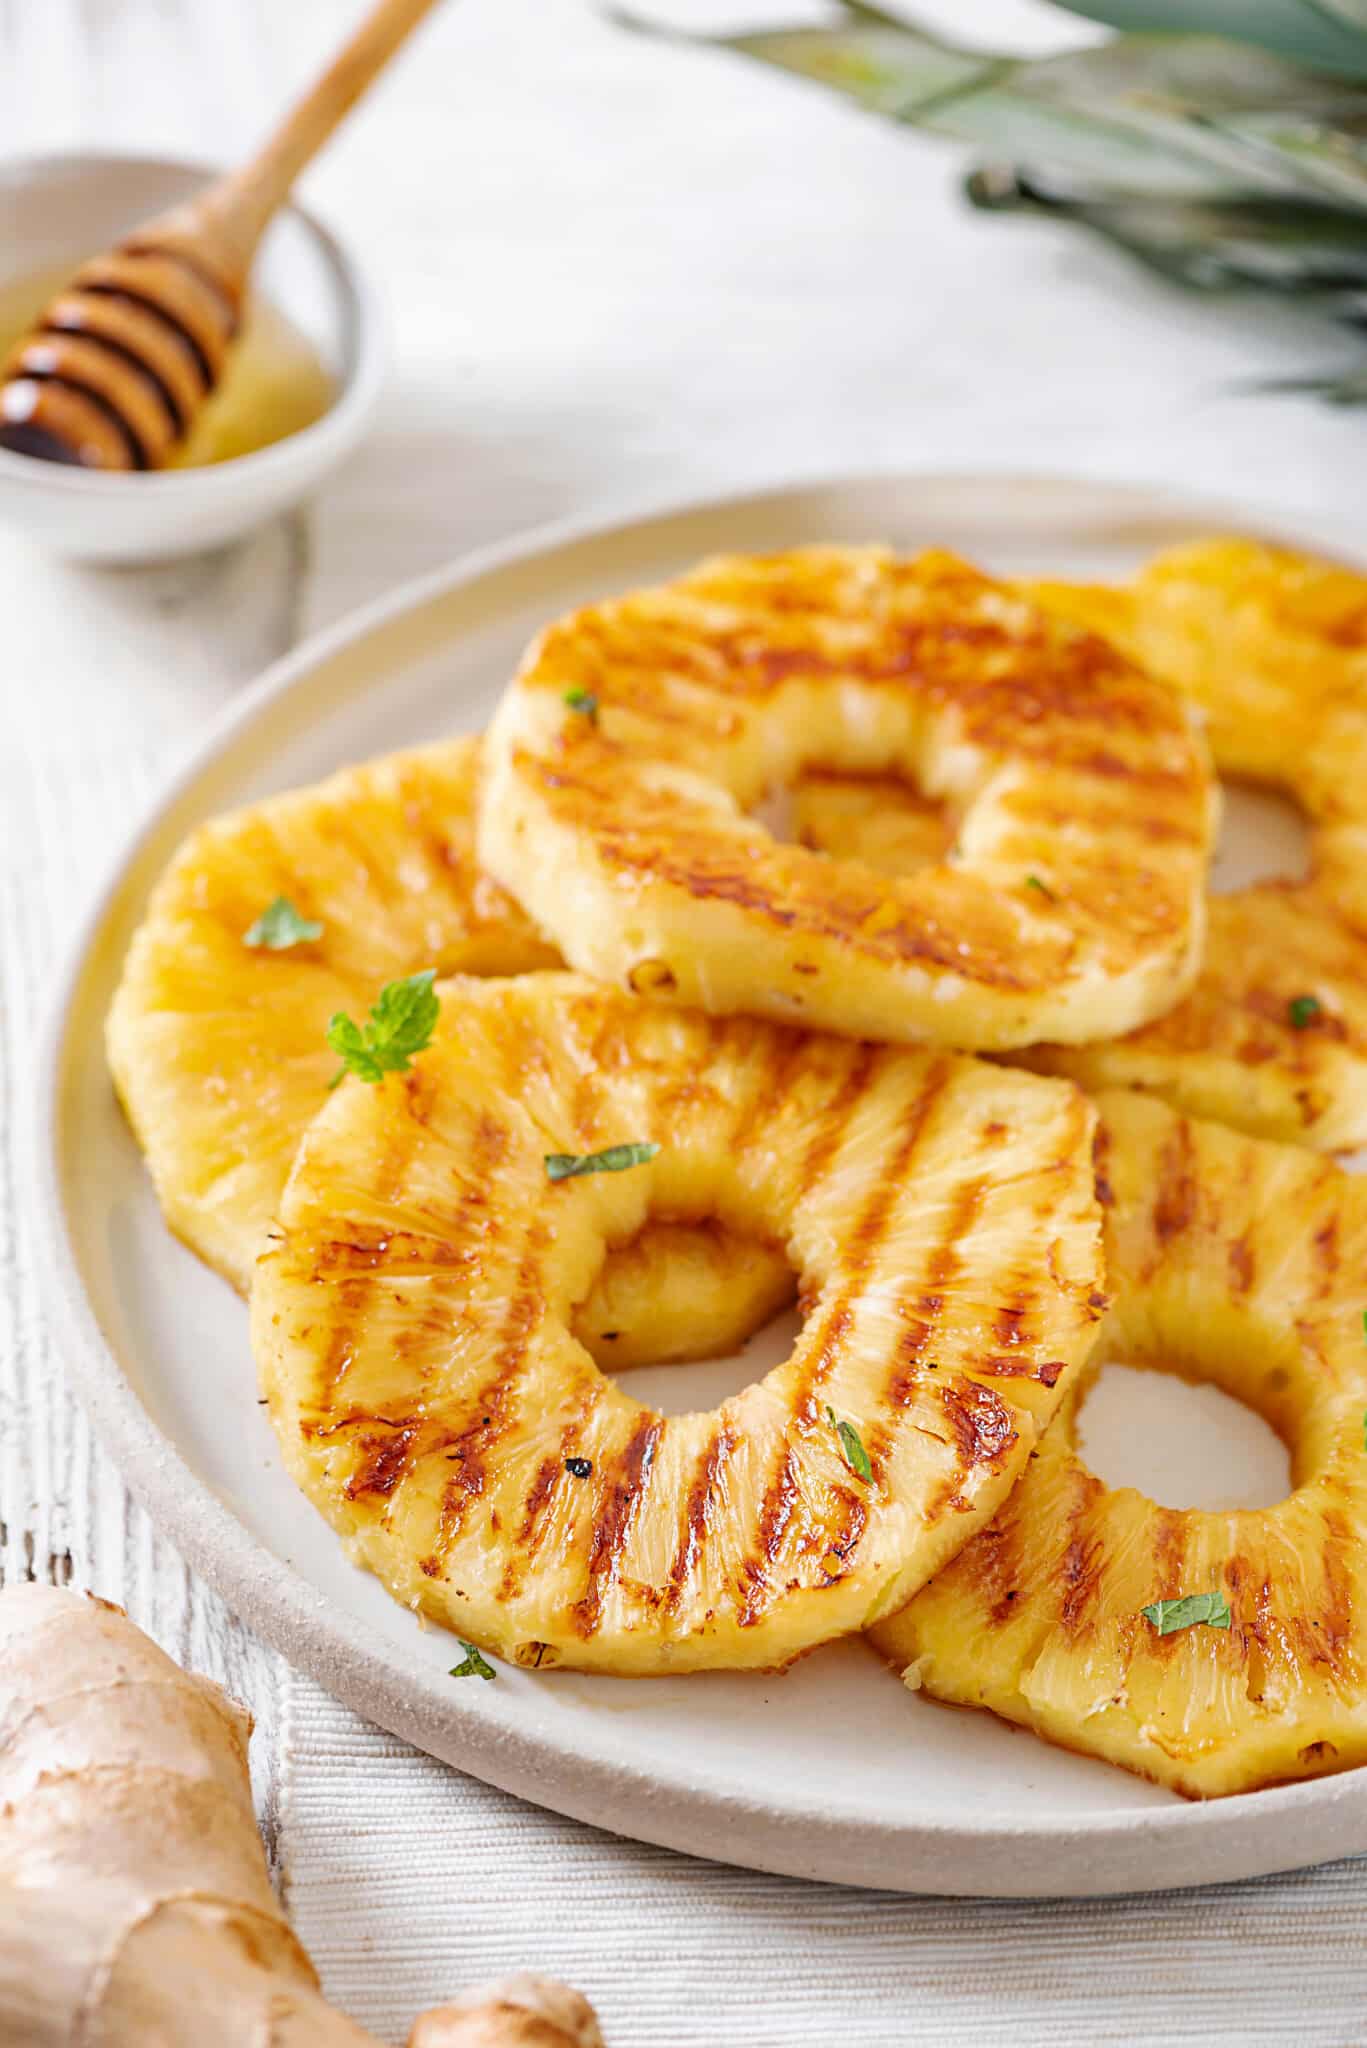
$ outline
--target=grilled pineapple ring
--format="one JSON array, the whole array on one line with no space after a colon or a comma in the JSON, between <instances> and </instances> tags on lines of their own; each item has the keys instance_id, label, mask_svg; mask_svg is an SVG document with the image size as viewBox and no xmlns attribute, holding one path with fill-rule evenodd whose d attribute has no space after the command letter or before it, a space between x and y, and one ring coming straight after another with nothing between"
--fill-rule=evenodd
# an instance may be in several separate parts
<instances>
[{"instance_id":1,"label":"grilled pineapple ring","mask_svg":"<svg viewBox=\"0 0 1367 2048\"><path fill-rule=\"evenodd\" d=\"M1367 1145L1367 577L1248 540L1200 542L1156 558L1127 589L1040 585L1033 594L1107 635L1203 706L1218 769L1281 789L1297 800L1311 824L1311 872L1304 882L1268 882L1209 901L1205 961L1190 995L1166 1016L1110 1044L1042 1048L1030 1063L1096 1087L1140 1085L1192 1115L1213 1117L1264 1136L1337 1151Z\"/></svg>"},{"instance_id":2,"label":"grilled pineapple ring","mask_svg":"<svg viewBox=\"0 0 1367 2048\"><path fill-rule=\"evenodd\" d=\"M511 900L477 868L472 827L478 742L460 739L343 770L319 785L286 793L207 824L188 837L160 878L132 943L106 1029L110 1066L171 1229L245 1294L264 1230L274 1216L301 1132L323 1100L339 1061L324 1042L328 1019L338 1009L363 1016L384 982L436 965L441 971L510 974L554 964L556 958ZM281 895L323 928L321 938L280 951L249 947L243 937L266 907Z\"/></svg>"},{"instance_id":3,"label":"grilled pineapple ring","mask_svg":"<svg viewBox=\"0 0 1367 2048\"><path fill-rule=\"evenodd\" d=\"M1101 1239L1090 1152L1093 1111L1071 1086L945 1054L870 1047L748 1021L714 1022L559 975L445 984L437 1036L408 1075L342 1086L307 1131L281 1207L282 1238L258 1262L252 1297L253 1348L286 1463L297 1482L396 1598L518 1662L640 1674L710 1667L775 1667L906 1597L986 1520L1014 1482L1096 1332ZM701 1219L784 1243L801 1278L806 1320L792 1357L714 1411L665 1417L640 1405L596 1367L569 1327L610 1245L629 1241L650 1217ZM545 1158L639 1142L661 1147L646 1163L551 1182Z\"/></svg>"},{"instance_id":4,"label":"grilled pineapple ring","mask_svg":"<svg viewBox=\"0 0 1367 2048\"><path fill-rule=\"evenodd\" d=\"M1079 1380L1002 1512L905 1610L873 1631L877 1646L936 1698L988 1708L1065 1746L1109 1759L1193 1797L1229 1793L1367 1763L1367 1568L1360 1535L1367 1513L1367 1344L1367 1183L1297 1148L1259 1141L1214 1124L1185 1121L1154 1099L1118 1091L1101 1098L1100 1166L1112 1306L1096 1356L1196 1373L1260 1408L1292 1447L1294 1491L1269 1509L1216 1512L1163 1509L1133 1489L1109 1489L1085 1468L1073 1444ZM1228 1630L1200 1624L1161 1637L1140 1610L1159 1599L1221 1591L1232 1614Z\"/></svg>"},{"instance_id":5,"label":"grilled pineapple ring","mask_svg":"<svg viewBox=\"0 0 1367 2048\"><path fill-rule=\"evenodd\" d=\"M1126 1030L1172 1005L1194 976L1202 937L1202 885L1214 815L1203 749L1177 699L1111 650L942 553L902 562L881 549L815 548L772 557L715 559L673 584L588 608L549 628L530 651L492 726L480 820L480 856L580 970L709 1012L763 1014L873 1038L1001 1049L1049 1036L1070 1042ZM956 812L957 855L901 877L776 841L747 811L813 767L905 780Z\"/></svg>"},{"instance_id":6,"label":"grilled pineapple ring","mask_svg":"<svg viewBox=\"0 0 1367 2048\"><path fill-rule=\"evenodd\" d=\"M131 948L107 1028L110 1063L170 1226L244 1294L303 1130L322 1102L338 1063L323 1035L338 1008L362 1017L385 981L427 968L507 975L556 963L516 904L478 870L473 848L477 742L460 738L356 767L204 826L183 845L159 883ZM729 1351L744 1341L791 1292L790 1268L773 1246L679 1229L649 1232L605 1268L575 1327L595 1354L624 1364ZM244 932L281 895L324 930L318 939L275 952L245 945Z\"/></svg>"}]
</instances>

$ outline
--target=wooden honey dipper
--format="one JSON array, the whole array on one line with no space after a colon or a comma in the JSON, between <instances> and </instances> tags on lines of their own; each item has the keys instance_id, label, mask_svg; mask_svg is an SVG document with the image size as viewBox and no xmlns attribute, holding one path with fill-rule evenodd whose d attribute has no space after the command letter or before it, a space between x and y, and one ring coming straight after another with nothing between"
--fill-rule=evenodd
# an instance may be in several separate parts
<instances>
[{"instance_id":1,"label":"wooden honey dipper","mask_svg":"<svg viewBox=\"0 0 1367 2048\"><path fill-rule=\"evenodd\" d=\"M85 263L12 351L0 376L0 449L94 470L156 470L169 460L218 382L238 330L246 282L261 237L300 173L436 0L380 0L319 80L247 165L217 180L193 200L142 225L110 251Z\"/></svg>"}]
</instances>

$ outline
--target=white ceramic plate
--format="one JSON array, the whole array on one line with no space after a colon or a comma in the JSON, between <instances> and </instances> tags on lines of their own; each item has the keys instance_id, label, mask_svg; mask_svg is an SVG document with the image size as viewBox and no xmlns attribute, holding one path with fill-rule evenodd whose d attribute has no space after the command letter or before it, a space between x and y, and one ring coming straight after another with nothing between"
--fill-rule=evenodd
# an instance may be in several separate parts
<instances>
[{"instance_id":1,"label":"white ceramic plate","mask_svg":"<svg viewBox=\"0 0 1367 2048\"><path fill-rule=\"evenodd\" d=\"M1367 1847L1367 1771L1199 1807L990 1720L910 1697L858 1641L816 1653L782 1677L744 1675L627 1682L501 1670L496 1686L452 1681L453 1640L396 1608L373 1580L348 1566L333 1535L283 1475L255 1392L243 1304L167 1235L104 1069L101 1027L126 944L156 874L186 830L213 812L322 775L349 759L482 724L525 641L549 616L610 591L668 576L704 552L836 539L949 544L1001 571L1119 576L1147 552L1196 531L1262 521L1122 487L1003 477L906 477L799 488L657 516L609 531L558 535L486 555L405 592L298 651L246 696L161 803L119 865L84 931L46 1059L36 1160L55 1305L64 1317L73 1374L99 1428L160 1526L259 1632L358 1710L435 1754L524 1797L621 1833L720 1859L806 1876L931 1892L1027 1895L1165 1888L1290 1868ZM636 1375L633 1390L676 1406L706 1405L742 1374L716 1365ZM1281 1489L1279 1469L1250 1473L1232 1433L1228 1486ZM1127 1390L1140 1409L1181 1393L1151 1379ZM743 1378L765 1368L773 1335L754 1340ZM1260 857L1254 839L1233 850L1236 868ZM1301 528L1299 539L1332 547L1333 534Z\"/></svg>"}]
</instances>

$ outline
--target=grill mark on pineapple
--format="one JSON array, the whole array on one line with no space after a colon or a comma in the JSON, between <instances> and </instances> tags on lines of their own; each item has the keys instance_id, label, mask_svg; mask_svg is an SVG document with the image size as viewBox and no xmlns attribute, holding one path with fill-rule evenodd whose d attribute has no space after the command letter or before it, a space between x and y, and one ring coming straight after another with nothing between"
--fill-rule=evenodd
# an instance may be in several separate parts
<instances>
[{"instance_id":1,"label":"grill mark on pineapple","mask_svg":"<svg viewBox=\"0 0 1367 2048\"><path fill-rule=\"evenodd\" d=\"M658 614L632 601L582 609L562 626L552 628L541 648L534 648L526 666L535 684L546 671L541 654L555 651L554 673L547 681L560 697L571 681L598 696L600 702L653 718L678 730L708 735L716 731L719 717L707 698L722 679L703 632L681 630L678 618L667 609ZM612 744L584 721L575 721L560 730L561 746L603 746Z\"/></svg>"},{"instance_id":2,"label":"grill mark on pineapple","mask_svg":"<svg viewBox=\"0 0 1367 2048\"><path fill-rule=\"evenodd\" d=\"M500 1093L511 1102L521 1104L529 1117L535 1120L535 1113L528 1105L533 1082L543 1083L553 1097L557 1092L553 1066L542 1036L530 1019L516 1007L501 1006L495 1014L497 1027L491 1034L493 1055L496 1063L495 1074Z\"/></svg>"},{"instance_id":3,"label":"grill mark on pineapple","mask_svg":"<svg viewBox=\"0 0 1367 2048\"><path fill-rule=\"evenodd\" d=\"M397 1231L366 1242L333 1238L310 1253L309 1264L312 1277L340 1284L383 1273L386 1283L405 1277L434 1277L467 1266L473 1255L469 1250L456 1247L444 1238Z\"/></svg>"},{"instance_id":4,"label":"grill mark on pineapple","mask_svg":"<svg viewBox=\"0 0 1367 2048\"><path fill-rule=\"evenodd\" d=\"M966 1473L980 1466L999 1470L1019 1437L1013 1413L993 1388L983 1386L965 1376L957 1382L948 1382L939 1388L940 1402L957 1447L959 1467Z\"/></svg>"},{"instance_id":5,"label":"grill mark on pineapple","mask_svg":"<svg viewBox=\"0 0 1367 2048\"><path fill-rule=\"evenodd\" d=\"M319 865L293 843L315 815L332 815L323 793L292 792L230 819L211 822L193 836L161 882L149 908L156 912L162 891L176 885L176 914L192 917L208 906L224 929L236 953L241 944L243 892L254 902L269 903L278 894L287 894L311 917L302 888L302 876ZM200 874L207 875L212 894L207 905L201 900ZM232 892L225 901L221 892L228 887L231 860Z\"/></svg>"},{"instance_id":6,"label":"grill mark on pineapple","mask_svg":"<svg viewBox=\"0 0 1367 2048\"><path fill-rule=\"evenodd\" d=\"M433 1547L422 1567L431 1576L443 1576L449 1551L461 1531L471 1503L484 1493L489 1457L515 1420L508 1396L521 1375L531 1338L544 1312L543 1267L550 1234L544 1222L532 1225L515 1284L505 1309L493 1371L463 1408L472 1419L446 1436L453 1469L446 1479Z\"/></svg>"},{"instance_id":7,"label":"grill mark on pineapple","mask_svg":"<svg viewBox=\"0 0 1367 2048\"><path fill-rule=\"evenodd\" d=\"M331 1307L332 1329L320 1371L320 1407L334 1399L354 1360L354 1347L367 1322L367 1312L379 1282L378 1265L373 1271L349 1276L337 1285ZM412 1156L419 1127L409 1116L385 1119L376 1169L377 1186L398 1188ZM347 1242L336 1237L320 1239L310 1269L314 1279L323 1281L334 1247ZM388 1249L383 1242L376 1249Z\"/></svg>"},{"instance_id":8,"label":"grill mark on pineapple","mask_svg":"<svg viewBox=\"0 0 1367 2048\"><path fill-rule=\"evenodd\" d=\"M1030 1364L1008 1355L988 1355L974 1360L971 1369L975 1378L1024 1380L1052 1390L1067 1368L1067 1360L1043 1360Z\"/></svg>"},{"instance_id":9,"label":"grill mark on pineapple","mask_svg":"<svg viewBox=\"0 0 1367 2048\"><path fill-rule=\"evenodd\" d=\"M762 1499L752 1547L740 1565L737 1576L737 1624L742 1628L756 1625L768 1611L778 1590L773 1581L773 1567L788 1535L800 1497L798 1445L786 1434L781 1443L778 1458ZM810 1347L807 1363L796 1378L792 1394L792 1415L806 1435L829 1427L816 1395L854 1321L854 1310L847 1296L837 1301L826 1316L819 1338ZM878 1485L879 1469L870 1456L873 1487Z\"/></svg>"},{"instance_id":10,"label":"grill mark on pineapple","mask_svg":"<svg viewBox=\"0 0 1367 2048\"><path fill-rule=\"evenodd\" d=\"M923 1295L917 1303L919 1314L899 1339L894 1354L894 1365L886 1384L885 1397L891 1407L901 1409L912 1405L921 1384L920 1363L930 1346L937 1328L942 1299L939 1295Z\"/></svg>"},{"instance_id":11,"label":"grill mark on pineapple","mask_svg":"<svg viewBox=\"0 0 1367 2048\"><path fill-rule=\"evenodd\" d=\"M1082 1481L1068 1507L1065 1540L1057 1550L1050 1573L1057 1601L1058 1626L1070 1640L1077 1636L1087 1618L1087 1612L1097 1594L1106 1559L1102 1535L1092 1524L1092 1509L1105 1490L1096 1478L1079 1467Z\"/></svg>"},{"instance_id":12,"label":"grill mark on pineapple","mask_svg":"<svg viewBox=\"0 0 1367 2048\"><path fill-rule=\"evenodd\" d=\"M1186 1560L1190 1514L1177 1510L1156 1506L1147 1527L1153 1574L1152 1586L1145 1603L1181 1597L1185 1592L1213 1590L1203 1586L1187 1585ZM1134 1638L1139 1654L1161 1659L1171 1659L1181 1654L1183 1635L1179 1631L1163 1638L1149 1629L1148 1634Z\"/></svg>"},{"instance_id":13,"label":"grill mark on pineapple","mask_svg":"<svg viewBox=\"0 0 1367 2048\"><path fill-rule=\"evenodd\" d=\"M853 1296L887 1231L889 1220L932 1116L947 1092L953 1061L942 1056L926 1060L918 1090L843 1251L839 1273L842 1289L796 1376L792 1392L792 1412L807 1433L826 1426L817 1396L854 1321ZM772 1571L790 1528L800 1495L796 1444L785 1437L774 1472L765 1489L756 1531L755 1549L741 1567L738 1626L754 1626L777 1597ZM805 1193L813 1184L813 1159L823 1173L836 1155L862 1092L880 1063L880 1049L864 1046L857 1057L804 1163L799 1185ZM872 1470L871 1489L880 1488L881 1456L866 1443Z\"/></svg>"},{"instance_id":14,"label":"grill mark on pineapple","mask_svg":"<svg viewBox=\"0 0 1367 2048\"><path fill-rule=\"evenodd\" d=\"M600 1623L605 1592L615 1578L618 1565L644 1499L659 1442L666 1428L662 1418L645 1412L604 1478L590 1538L584 1593L572 1610L572 1623L585 1640L594 1634Z\"/></svg>"},{"instance_id":15,"label":"grill mark on pineapple","mask_svg":"<svg viewBox=\"0 0 1367 2048\"><path fill-rule=\"evenodd\" d=\"M611 1084L604 1078L619 1062L615 1056L622 1050L622 1035L617 1021L608 1009L595 1018L590 1017L591 1029L582 1062L574 1076L567 1106L569 1126L575 1141L572 1149L581 1153L593 1152L599 1138L606 1135L604 1116L613 1106Z\"/></svg>"},{"instance_id":16,"label":"grill mark on pineapple","mask_svg":"<svg viewBox=\"0 0 1367 2048\"><path fill-rule=\"evenodd\" d=\"M366 1433L357 1438L358 1464L343 1488L344 1497L353 1502L371 1496L385 1501L391 1496L409 1469L415 1448L423 1433L422 1423L416 1419L394 1427L394 1435L382 1438Z\"/></svg>"},{"instance_id":17,"label":"grill mark on pineapple","mask_svg":"<svg viewBox=\"0 0 1367 2048\"><path fill-rule=\"evenodd\" d=\"M868 1043L851 1049L847 1066L828 1107L818 1113L814 1135L808 1144L796 1182L796 1203L809 1196L828 1171L839 1153L855 1109L871 1083L880 1065L881 1049Z\"/></svg>"},{"instance_id":18,"label":"grill mark on pineapple","mask_svg":"<svg viewBox=\"0 0 1367 2048\"><path fill-rule=\"evenodd\" d=\"M767 1485L755 1534L753 1547L741 1561L737 1575L737 1625L742 1628L754 1626L763 1618L777 1592L769 1575L791 1524L799 1493L794 1447L785 1438L776 1470Z\"/></svg>"},{"instance_id":19,"label":"grill mark on pineapple","mask_svg":"<svg viewBox=\"0 0 1367 2048\"><path fill-rule=\"evenodd\" d=\"M558 1485L565 1478L565 1459L584 1441L588 1425L597 1407L608 1398L608 1387L600 1374L585 1375L584 1397L561 1431L556 1452L542 1460L524 1501L523 1518L507 1561L499 1591L499 1599L508 1603L519 1594L530 1566L553 1525L552 1509Z\"/></svg>"},{"instance_id":20,"label":"grill mark on pineapple","mask_svg":"<svg viewBox=\"0 0 1367 2048\"><path fill-rule=\"evenodd\" d=\"M359 818L354 807L340 804L330 808L327 817L328 850L339 866L344 858L364 877L364 889L387 916L408 909L407 892L401 888L396 874L387 870L385 862L376 856L372 839L363 828L367 817L378 807L372 802ZM356 874L339 875L339 884L349 895L354 893ZM377 986L370 1000L380 993Z\"/></svg>"},{"instance_id":21,"label":"grill mark on pineapple","mask_svg":"<svg viewBox=\"0 0 1367 2048\"><path fill-rule=\"evenodd\" d=\"M1171 1242L1191 1230L1197 1218L1199 1193L1194 1163L1193 1133L1189 1122L1181 1119L1169 1138L1164 1141L1158 1158L1151 1226L1156 1251L1148 1278L1162 1261Z\"/></svg>"},{"instance_id":22,"label":"grill mark on pineapple","mask_svg":"<svg viewBox=\"0 0 1367 2048\"><path fill-rule=\"evenodd\" d=\"M599 697L600 708L615 707L649 719L651 725L666 728L671 735L670 758L684 766L697 757L687 747L688 740L706 742L732 736L737 722L716 707L713 677L706 678L699 696L699 682L685 676L663 679L647 670L634 676L623 667L610 676L595 676L591 692ZM577 751L591 756L621 758L622 745L582 718L556 735L556 753L570 759ZM563 695L561 678L553 686Z\"/></svg>"},{"instance_id":23,"label":"grill mark on pineapple","mask_svg":"<svg viewBox=\"0 0 1367 2048\"><path fill-rule=\"evenodd\" d=\"M1358 1548L1350 1522L1340 1510L1326 1505L1322 1513L1325 1536L1320 1555L1323 1572L1323 1591L1316 1604L1318 1611L1303 1622L1303 1631L1311 1637L1317 1656L1337 1678L1345 1673L1353 1663L1353 1567Z\"/></svg>"},{"instance_id":24,"label":"grill mark on pineapple","mask_svg":"<svg viewBox=\"0 0 1367 2048\"><path fill-rule=\"evenodd\" d=\"M990 1628L1000 1628L1016 1617L1022 1588L1020 1573L1020 1524L1009 1504L973 1539L947 1569L946 1585L952 1598L959 1589L968 1600L985 1609Z\"/></svg>"},{"instance_id":25,"label":"grill mark on pineapple","mask_svg":"<svg viewBox=\"0 0 1367 2048\"><path fill-rule=\"evenodd\" d=\"M1004 1351L1011 1351L1029 1341L1030 1296L1026 1294L1001 1304L994 1319L994 1334L997 1344Z\"/></svg>"},{"instance_id":26,"label":"grill mark on pineapple","mask_svg":"<svg viewBox=\"0 0 1367 2048\"><path fill-rule=\"evenodd\" d=\"M1093 1165L1095 1194L1099 1205L1108 1210L1115 1206L1116 1198L1110 1175L1112 1137L1110 1130L1104 1121L1099 1120L1096 1126L1093 1141Z\"/></svg>"},{"instance_id":27,"label":"grill mark on pineapple","mask_svg":"<svg viewBox=\"0 0 1367 2048\"><path fill-rule=\"evenodd\" d=\"M738 1135L746 1125L748 1105L757 1095L774 1093L779 1075L801 1051L804 1042L793 1034L783 1034L749 1020L727 1020L712 1025L705 1034L705 1055L691 1073L675 1083L664 1079L651 1090L652 1111L660 1130L668 1132L671 1148L681 1149L696 1143L702 1153L737 1158L741 1150ZM732 1099L726 1084L737 1077L754 1078L757 1084L743 1093L739 1104ZM729 1134L724 1127L724 1120L731 1123Z\"/></svg>"},{"instance_id":28,"label":"grill mark on pineapple","mask_svg":"<svg viewBox=\"0 0 1367 2048\"><path fill-rule=\"evenodd\" d=\"M741 1157L751 1148L757 1136L761 1143L789 1097L795 1079L810 1059L810 1044L799 1032L777 1032L763 1070L763 1079L739 1106L731 1130L729 1147L732 1157Z\"/></svg>"},{"instance_id":29,"label":"grill mark on pineapple","mask_svg":"<svg viewBox=\"0 0 1367 2048\"><path fill-rule=\"evenodd\" d=\"M738 1440L725 1422L717 1422L705 1448L696 1461L692 1480L684 1503L680 1539L669 1571L665 1605L670 1614L678 1611L686 1589L695 1573L709 1533L713 1503L721 1490L724 1474Z\"/></svg>"},{"instance_id":30,"label":"grill mark on pineapple","mask_svg":"<svg viewBox=\"0 0 1367 2048\"><path fill-rule=\"evenodd\" d=\"M428 883L447 895L465 898L477 870L474 843L474 776L458 781L449 774L440 779L430 767L424 774L423 764L408 755L391 763L392 778L389 789L381 793L401 819L404 837L420 851L428 871Z\"/></svg>"},{"instance_id":31,"label":"grill mark on pineapple","mask_svg":"<svg viewBox=\"0 0 1367 2048\"><path fill-rule=\"evenodd\" d=\"M1231 1292L1236 1295L1248 1295L1252 1290L1256 1275L1256 1255L1253 1242L1249 1232L1245 1231L1229 1241L1227 1260L1227 1278Z\"/></svg>"},{"instance_id":32,"label":"grill mark on pineapple","mask_svg":"<svg viewBox=\"0 0 1367 2048\"><path fill-rule=\"evenodd\" d=\"M913 1401L920 1381L919 1364L938 1331L947 1296L962 1268L959 1241L968 1234L980 1209L988 1184L983 1178L974 1178L957 1188L941 1236L927 1258L923 1290L917 1302L918 1317L896 1347L892 1369L885 1380L881 1397L885 1405L894 1409L906 1408ZM1017 1371L1014 1360L1007 1362L1007 1371Z\"/></svg>"},{"instance_id":33,"label":"grill mark on pineapple","mask_svg":"<svg viewBox=\"0 0 1367 2048\"><path fill-rule=\"evenodd\" d=\"M974 985L1024 993L1035 984L1015 963L1020 949L993 948L989 935L982 937L969 954L962 949L973 935L962 922L940 921L920 882L914 891L889 878L879 896L863 900L837 894L841 864L810 856L822 870L796 886L785 872L766 877L760 861L725 863L715 843L696 841L692 860L685 847L673 853L664 837L651 855L651 879L676 887L694 899L727 902L779 931L856 947L864 954L898 964L930 964ZM600 852L614 865L636 865L600 832ZM886 909L898 911L892 923L872 924ZM862 871L854 865L844 882L851 885ZM985 919L992 913L990 904L978 905ZM669 836L677 849L680 834Z\"/></svg>"},{"instance_id":34,"label":"grill mark on pineapple","mask_svg":"<svg viewBox=\"0 0 1367 2048\"><path fill-rule=\"evenodd\" d=\"M1320 1302L1327 1298L1336 1283L1340 1267L1340 1218L1337 1210L1332 1212L1314 1233L1313 1246L1315 1273L1314 1301Z\"/></svg>"},{"instance_id":35,"label":"grill mark on pineapple","mask_svg":"<svg viewBox=\"0 0 1367 2048\"><path fill-rule=\"evenodd\" d=\"M821 1552L823 1569L830 1580L837 1580L843 1574L830 1569L828 1561L833 1557L846 1565L857 1548L869 1520L866 1500L849 1486L838 1484L831 1490L838 1512L826 1525L826 1546Z\"/></svg>"},{"instance_id":36,"label":"grill mark on pineapple","mask_svg":"<svg viewBox=\"0 0 1367 2048\"><path fill-rule=\"evenodd\" d=\"M1264 1575L1258 1580L1250 1563L1246 1576L1242 1574L1236 1586L1241 1596L1239 1616L1233 1618L1233 1625L1239 1626L1245 1657L1245 1686L1250 1701L1257 1704L1266 1696L1272 1665L1280 1642L1274 1643L1271 1581ZM1248 1596L1250 1588L1252 1592L1251 1603ZM1232 1589L1237 1583L1231 1580Z\"/></svg>"},{"instance_id":37,"label":"grill mark on pineapple","mask_svg":"<svg viewBox=\"0 0 1367 2048\"><path fill-rule=\"evenodd\" d=\"M903 1118L894 1144L889 1148L886 1165L878 1174L870 1196L843 1250L842 1273L852 1278L865 1277L887 1233L891 1216L911 1177L915 1157L933 1117L950 1090L954 1076L954 1059L942 1055L927 1058L914 1099ZM944 1247L944 1242L928 1250L926 1272L933 1272Z\"/></svg>"}]
</instances>

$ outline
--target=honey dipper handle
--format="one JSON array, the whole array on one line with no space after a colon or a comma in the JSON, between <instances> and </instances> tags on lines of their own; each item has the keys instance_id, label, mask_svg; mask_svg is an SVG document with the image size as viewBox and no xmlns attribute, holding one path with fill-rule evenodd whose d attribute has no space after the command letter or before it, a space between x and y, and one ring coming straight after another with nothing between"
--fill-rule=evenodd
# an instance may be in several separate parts
<instances>
[{"instance_id":1,"label":"honey dipper handle","mask_svg":"<svg viewBox=\"0 0 1367 2048\"><path fill-rule=\"evenodd\" d=\"M195 200L154 225L157 242L208 241L226 280L245 276L262 233L301 172L414 29L434 6L437 0L379 0L311 89L295 105L250 162L220 179Z\"/></svg>"}]
</instances>

